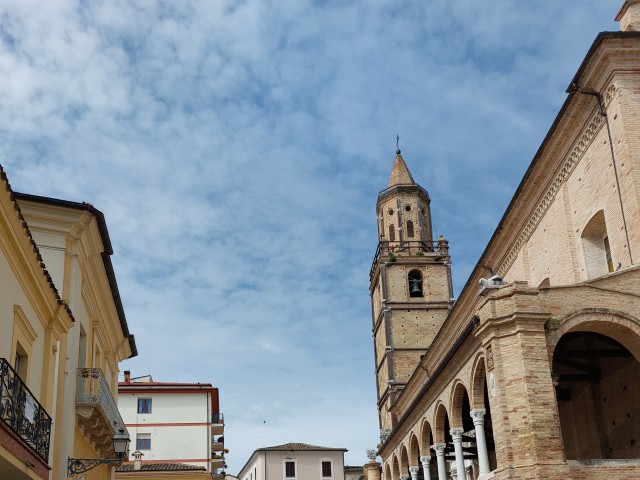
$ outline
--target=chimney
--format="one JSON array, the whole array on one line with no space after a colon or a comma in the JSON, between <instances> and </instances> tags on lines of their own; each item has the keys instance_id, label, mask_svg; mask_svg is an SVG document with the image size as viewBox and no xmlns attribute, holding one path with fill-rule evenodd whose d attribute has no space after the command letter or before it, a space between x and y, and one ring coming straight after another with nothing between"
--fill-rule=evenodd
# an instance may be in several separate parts
<instances>
[{"instance_id":1,"label":"chimney","mask_svg":"<svg viewBox=\"0 0 640 480\"><path fill-rule=\"evenodd\" d=\"M129 370L125 370L124 373L124 382L128 384L129 382L130 384L130 372Z\"/></svg>"},{"instance_id":2,"label":"chimney","mask_svg":"<svg viewBox=\"0 0 640 480\"><path fill-rule=\"evenodd\" d=\"M141 461L141 457L144 455L138 450L137 450L133 453L134 459L134 471L140 471L142 465Z\"/></svg>"}]
</instances>

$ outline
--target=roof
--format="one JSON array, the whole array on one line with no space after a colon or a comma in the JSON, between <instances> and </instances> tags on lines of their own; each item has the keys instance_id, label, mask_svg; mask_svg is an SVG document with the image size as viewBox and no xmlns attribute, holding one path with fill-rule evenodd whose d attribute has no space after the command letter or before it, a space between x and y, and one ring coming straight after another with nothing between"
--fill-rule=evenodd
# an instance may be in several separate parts
<instances>
[{"instance_id":1,"label":"roof","mask_svg":"<svg viewBox=\"0 0 640 480\"><path fill-rule=\"evenodd\" d=\"M88 203L82 202L82 203L40 196L15 192L15 198L20 201L30 202L79 210L83 210L93 215L96 220L102 242L104 247L104 251L101 255L113 299L123 333L124 337L128 339L132 353L130 358L137 356L138 352L135 342L134 335L130 334L127 323L121 298L119 292L112 263L110 257L113 253L111 241L107 230L105 218L103 213Z\"/></svg>"},{"instance_id":2,"label":"roof","mask_svg":"<svg viewBox=\"0 0 640 480\"><path fill-rule=\"evenodd\" d=\"M190 383L186 382L138 382L132 381L130 382L119 382L118 385L120 387L127 387L140 388L148 386L154 387L188 387L192 388L194 387L211 388L213 387L211 383L206 383L194 382Z\"/></svg>"},{"instance_id":3,"label":"roof","mask_svg":"<svg viewBox=\"0 0 640 480\"><path fill-rule=\"evenodd\" d=\"M73 314L68 304L61 297L57 288L54 283L52 278L47 269L39 250L26 221L22 213L19 205L16 199L19 194L16 194L12 189L5 171L0 164L0 180L4 182L6 190L10 193L10 198L17 213L18 219L22 222L22 226L26 235L28 238L37 261L40 265L44 276L58 304L62 306L72 321L75 321Z\"/></svg>"},{"instance_id":4,"label":"roof","mask_svg":"<svg viewBox=\"0 0 640 480\"><path fill-rule=\"evenodd\" d=\"M161 463L143 463L139 471L183 471L187 470L194 471L196 470L201 471L206 471L206 467L177 463L163 462ZM132 472L138 470L134 470L134 463L126 463L116 467L116 472Z\"/></svg>"},{"instance_id":5,"label":"roof","mask_svg":"<svg viewBox=\"0 0 640 480\"><path fill-rule=\"evenodd\" d=\"M392 187L398 185L416 184L406 164L401 155L400 150L397 150L395 160L392 169L388 187Z\"/></svg>"},{"instance_id":6,"label":"roof","mask_svg":"<svg viewBox=\"0 0 640 480\"><path fill-rule=\"evenodd\" d=\"M302 443L289 443L281 445L260 448L255 451L259 451L343 451L345 452L349 450L344 448L340 448L326 447L313 445Z\"/></svg>"}]
</instances>

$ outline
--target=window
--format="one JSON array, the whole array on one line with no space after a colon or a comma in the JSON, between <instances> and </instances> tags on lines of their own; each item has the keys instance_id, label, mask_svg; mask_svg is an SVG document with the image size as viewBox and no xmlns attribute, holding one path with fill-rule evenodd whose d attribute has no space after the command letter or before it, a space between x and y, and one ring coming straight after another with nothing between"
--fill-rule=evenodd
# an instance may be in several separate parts
<instances>
[{"instance_id":1,"label":"window","mask_svg":"<svg viewBox=\"0 0 640 480\"><path fill-rule=\"evenodd\" d=\"M614 271L614 266L607 231L605 218L603 210L600 210L591 218L584 228L581 236L586 270L586 278L593 278Z\"/></svg>"},{"instance_id":2,"label":"window","mask_svg":"<svg viewBox=\"0 0 640 480\"><path fill-rule=\"evenodd\" d=\"M418 270L411 270L408 275L409 295L411 297L423 297L423 281L421 272Z\"/></svg>"},{"instance_id":3,"label":"window","mask_svg":"<svg viewBox=\"0 0 640 480\"><path fill-rule=\"evenodd\" d=\"M395 241L395 229L394 225L389 225L389 241Z\"/></svg>"},{"instance_id":4,"label":"window","mask_svg":"<svg viewBox=\"0 0 640 480\"><path fill-rule=\"evenodd\" d=\"M414 226L413 221L409 220L407 222L407 236L410 238L414 237Z\"/></svg>"},{"instance_id":5,"label":"window","mask_svg":"<svg viewBox=\"0 0 640 480\"><path fill-rule=\"evenodd\" d=\"M608 270L610 273L614 271L614 269L609 241L608 237L605 237L603 241L604 245L605 252L605 256L607 264Z\"/></svg>"},{"instance_id":6,"label":"window","mask_svg":"<svg viewBox=\"0 0 640 480\"><path fill-rule=\"evenodd\" d=\"M17 342L16 347L16 352L14 362L14 369L22 380L26 382L27 381L28 363L28 354L19 342Z\"/></svg>"},{"instance_id":7,"label":"window","mask_svg":"<svg viewBox=\"0 0 640 480\"><path fill-rule=\"evenodd\" d=\"M296 476L296 463L297 462L288 460L286 461L285 462L285 478L295 478Z\"/></svg>"},{"instance_id":8,"label":"window","mask_svg":"<svg viewBox=\"0 0 640 480\"><path fill-rule=\"evenodd\" d=\"M148 414L150 414L152 410L152 399L150 398L139 398L138 400L138 404L137 413Z\"/></svg>"},{"instance_id":9,"label":"window","mask_svg":"<svg viewBox=\"0 0 640 480\"><path fill-rule=\"evenodd\" d=\"M323 461L321 462L322 470L322 477L325 478L331 478L332 476L332 462L330 461Z\"/></svg>"},{"instance_id":10,"label":"window","mask_svg":"<svg viewBox=\"0 0 640 480\"><path fill-rule=\"evenodd\" d=\"M138 434L136 438L136 449L139 450L150 450L151 448L151 441L150 434Z\"/></svg>"}]
</instances>

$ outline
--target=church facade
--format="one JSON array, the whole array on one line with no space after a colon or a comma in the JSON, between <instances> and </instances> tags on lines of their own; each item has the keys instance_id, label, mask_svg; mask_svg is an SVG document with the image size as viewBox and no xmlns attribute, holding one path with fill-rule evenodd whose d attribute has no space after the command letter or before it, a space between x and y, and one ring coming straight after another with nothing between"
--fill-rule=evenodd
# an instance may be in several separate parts
<instances>
[{"instance_id":1,"label":"church facade","mask_svg":"<svg viewBox=\"0 0 640 480\"><path fill-rule=\"evenodd\" d=\"M640 479L640 168L640 0L626 0L617 16L622 31L599 33L567 90L568 96L459 297L453 301L448 244L444 237L433 239L428 192L414 181L398 149L388 187L379 194L377 206L379 245L369 274L381 439L377 452L382 459L381 473L384 480L507 479Z\"/></svg>"}]
</instances>

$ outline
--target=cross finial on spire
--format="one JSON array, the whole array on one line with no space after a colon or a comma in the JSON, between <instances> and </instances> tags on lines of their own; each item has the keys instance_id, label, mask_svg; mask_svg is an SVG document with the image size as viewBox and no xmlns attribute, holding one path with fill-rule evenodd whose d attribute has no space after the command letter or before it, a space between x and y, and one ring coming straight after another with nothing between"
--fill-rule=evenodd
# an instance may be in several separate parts
<instances>
[{"instance_id":1,"label":"cross finial on spire","mask_svg":"<svg viewBox=\"0 0 640 480\"><path fill-rule=\"evenodd\" d=\"M397 134L396 139L396 148L397 146L396 154L400 154L401 152L399 146L399 134Z\"/></svg>"}]
</instances>

